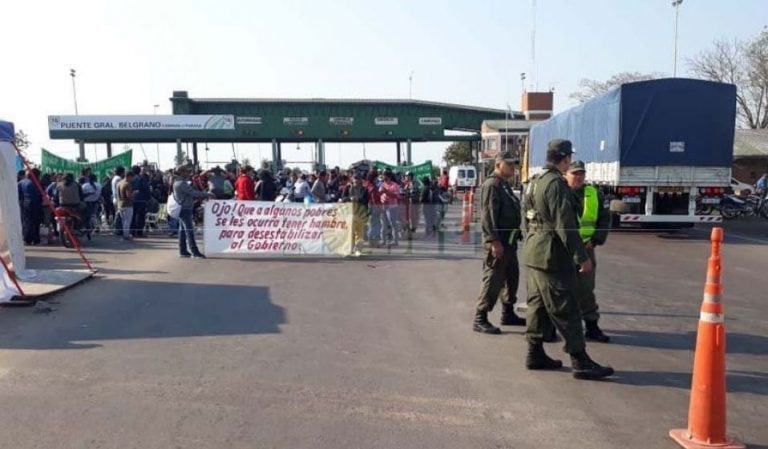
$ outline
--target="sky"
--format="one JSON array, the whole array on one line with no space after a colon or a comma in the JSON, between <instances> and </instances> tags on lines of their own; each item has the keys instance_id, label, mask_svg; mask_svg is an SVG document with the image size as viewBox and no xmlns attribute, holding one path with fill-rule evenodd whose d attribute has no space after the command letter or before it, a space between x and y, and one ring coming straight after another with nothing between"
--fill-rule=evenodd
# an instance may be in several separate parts
<instances>
[{"instance_id":1,"label":"sky","mask_svg":"<svg viewBox=\"0 0 768 449\"><path fill-rule=\"evenodd\" d=\"M0 119L10 121L27 134L31 143L29 158L39 161L41 146L64 157L76 159L78 152L75 142L48 139L47 116L74 114L71 68L76 69L77 104L80 114L154 114L171 114L170 96L174 90L188 90L190 97L277 98L409 98L409 75L413 72L413 98L503 109L507 103L518 111L522 89L520 72L527 73L526 90L555 90L555 112L575 105L568 97L583 78L603 80L623 71L672 73L675 13L670 0L537 0L534 16L532 0L390 0L386 1L276 0L134 0L68 1L28 0L7 2L3 6L4 63L0 70ZM715 39L748 39L768 25L768 0L685 0L679 9L678 76L687 76L686 59L710 47ZM362 144L326 144L326 163L345 166L363 157ZM413 144L413 162L440 161L446 143ZM271 155L268 145L237 144L235 156L256 161ZM392 163L397 159L394 144L366 145L366 157ZM283 157L289 161L311 160L312 144L284 145ZM132 145L135 160L157 161L158 149L154 144ZM208 161L229 161L233 154L232 145L210 145ZM170 168L175 154L175 145L159 145L161 167ZM86 146L87 159L105 158L106 146ZM532 30L535 16L535 63L532 57Z\"/></svg>"}]
</instances>

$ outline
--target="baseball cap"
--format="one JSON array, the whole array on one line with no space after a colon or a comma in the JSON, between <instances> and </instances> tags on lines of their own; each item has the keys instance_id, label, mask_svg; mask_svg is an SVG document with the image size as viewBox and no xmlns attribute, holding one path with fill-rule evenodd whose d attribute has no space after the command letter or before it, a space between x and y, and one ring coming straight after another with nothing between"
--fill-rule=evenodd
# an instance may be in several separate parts
<instances>
[{"instance_id":1,"label":"baseball cap","mask_svg":"<svg viewBox=\"0 0 768 449\"><path fill-rule=\"evenodd\" d=\"M562 156L567 156L574 153L572 142L568 140L562 139L552 139L548 144L548 153L553 153L558 154Z\"/></svg>"},{"instance_id":2,"label":"baseball cap","mask_svg":"<svg viewBox=\"0 0 768 449\"><path fill-rule=\"evenodd\" d=\"M494 159L498 162L504 161L506 162L517 163L519 162L519 158L513 155L511 152L507 151L503 151L498 153Z\"/></svg>"},{"instance_id":3,"label":"baseball cap","mask_svg":"<svg viewBox=\"0 0 768 449\"><path fill-rule=\"evenodd\" d=\"M586 172L585 164L583 161L577 160L578 161L574 161L569 165L568 172Z\"/></svg>"}]
</instances>

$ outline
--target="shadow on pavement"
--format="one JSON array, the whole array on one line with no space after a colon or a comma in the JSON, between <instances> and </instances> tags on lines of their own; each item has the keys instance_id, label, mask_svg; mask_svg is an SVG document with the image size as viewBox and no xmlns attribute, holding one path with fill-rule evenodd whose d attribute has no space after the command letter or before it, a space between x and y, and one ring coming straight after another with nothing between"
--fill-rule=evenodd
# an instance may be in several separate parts
<instances>
[{"instance_id":1,"label":"shadow on pavement","mask_svg":"<svg viewBox=\"0 0 768 449\"><path fill-rule=\"evenodd\" d=\"M617 371L616 377L611 380L615 383L636 386L657 386L678 388L690 390L692 377L691 373L648 371ZM727 391L731 393L748 393L762 395L768 395L768 374L756 372L734 371L728 371L726 375L726 381Z\"/></svg>"},{"instance_id":2,"label":"shadow on pavement","mask_svg":"<svg viewBox=\"0 0 768 449\"><path fill-rule=\"evenodd\" d=\"M79 257L73 259L68 258L66 259L60 258L32 256L27 258L28 264L28 268L32 269L51 270L78 270L86 268ZM152 270L147 271L143 270L125 270L109 268L105 268L106 262L99 260L89 259L93 266L97 269L100 274L127 275L154 274L166 274L167 272Z\"/></svg>"},{"instance_id":3,"label":"shadow on pavement","mask_svg":"<svg viewBox=\"0 0 768 449\"><path fill-rule=\"evenodd\" d=\"M6 309L0 316L0 349L84 349L98 347L103 340L142 339L268 334L280 333L279 325L286 322L284 309L271 302L268 288L261 286L243 286L140 281L104 278L95 283L80 287L75 294L66 294L56 297L56 310L48 314L38 314L29 308ZM19 316L34 314L36 319L19 320ZM83 316L75 316L66 309L71 308ZM86 313L81 312L83 306L88 307Z\"/></svg>"},{"instance_id":4,"label":"shadow on pavement","mask_svg":"<svg viewBox=\"0 0 768 449\"><path fill-rule=\"evenodd\" d=\"M693 350L695 346L696 332L678 333L652 332L648 331L632 331L626 330L620 331L612 330L606 332L610 334L613 343L620 345L663 349L682 350ZM768 337L736 332L726 332L726 343L727 353L732 354L768 355Z\"/></svg>"}]
</instances>

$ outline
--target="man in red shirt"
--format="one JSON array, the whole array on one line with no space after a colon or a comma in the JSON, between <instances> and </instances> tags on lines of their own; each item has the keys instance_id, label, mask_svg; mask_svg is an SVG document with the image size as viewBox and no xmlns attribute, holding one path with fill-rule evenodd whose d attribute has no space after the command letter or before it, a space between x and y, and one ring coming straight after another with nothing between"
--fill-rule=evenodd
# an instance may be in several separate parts
<instances>
[{"instance_id":1,"label":"man in red shirt","mask_svg":"<svg viewBox=\"0 0 768 449\"><path fill-rule=\"evenodd\" d=\"M237 200L242 200L255 201L255 183L252 177L253 168L249 166L244 166L241 172L235 183L235 196Z\"/></svg>"}]
</instances>

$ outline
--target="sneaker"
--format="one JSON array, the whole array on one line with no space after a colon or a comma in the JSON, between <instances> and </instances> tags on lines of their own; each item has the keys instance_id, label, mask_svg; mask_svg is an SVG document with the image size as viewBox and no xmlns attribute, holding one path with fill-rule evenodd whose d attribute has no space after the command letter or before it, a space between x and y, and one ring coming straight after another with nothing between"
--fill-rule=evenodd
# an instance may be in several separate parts
<instances>
[{"instance_id":1,"label":"sneaker","mask_svg":"<svg viewBox=\"0 0 768 449\"><path fill-rule=\"evenodd\" d=\"M180 253L179 256L179 258L188 258L192 257L192 254L188 253Z\"/></svg>"},{"instance_id":2,"label":"sneaker","mask_svg":"<svg viewBox=\"0 0 768 449\"><path fill-rule=\"evenodd\" d=\"M194 259L207 259L207 258L204 254L200 253L196 253L198 254L193 254L192 257Z\"/></svg>"}]
</instances>

